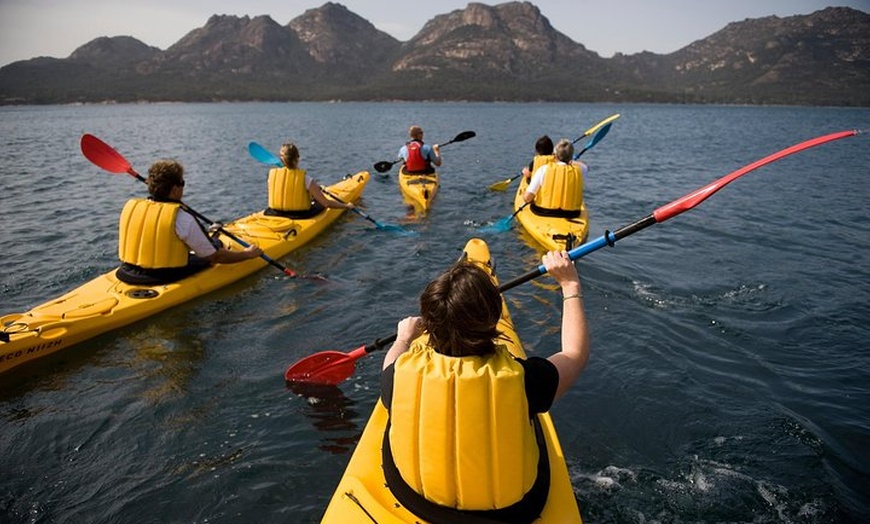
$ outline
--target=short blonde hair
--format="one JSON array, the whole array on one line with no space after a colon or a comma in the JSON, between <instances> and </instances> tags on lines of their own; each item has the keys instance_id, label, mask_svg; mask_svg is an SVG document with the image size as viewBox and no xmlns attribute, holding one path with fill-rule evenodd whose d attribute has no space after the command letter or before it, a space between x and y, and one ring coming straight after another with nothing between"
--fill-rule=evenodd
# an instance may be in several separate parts
<instances>
[{"instance_id":1,"label":"short blonde hair","mask_svg":"<svg viewBox=\"0 0 870 524\"><path fill-rule=\"evenodd\" d=\"M572 142L570 140L563 138L556 145L554 149L554 154L557 160L567 163L571 162L573 158L574 150Z\"/></svg>"},{"instance_id":2,"label":"short blonde hair","mask_svg":"<svg viewBox=\"0 0 870 524\"><path fill-rule=\"evenodd\" d=\"M423 135L423 131L421 127L418 125L412 125L409 129L409 135L411 139L421 139Z\"/></svg>"}]
</instances>

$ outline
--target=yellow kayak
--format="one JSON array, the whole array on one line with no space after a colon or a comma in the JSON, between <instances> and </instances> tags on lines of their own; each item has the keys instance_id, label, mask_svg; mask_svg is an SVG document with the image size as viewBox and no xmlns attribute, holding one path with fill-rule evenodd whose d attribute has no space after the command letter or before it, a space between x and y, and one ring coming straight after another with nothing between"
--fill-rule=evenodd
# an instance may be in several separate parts
<instances>
[{"instance_id":1,"label":"yellow kayak","mask_svg":"<svg viewBox=\"0 0 870 524\"><path fill-rule=\"evenodd\" d=\"M344 473L332 497L321 522L327 524L368 523L389 524L426 522L399 504L387 486L382 468L381 448L388 415L386 409L379 400L376 405ZM540 519L536 523L582 523L562 450L550 414L546 413L539 416L547 444L551 481L547 503ZM511 353L522 358L525 354L507 308L503 301L502 317L497 328L504 334L504 339L499 339L499 344L506 343ZM488 245L481 239L470 239L465 248L465 256L491 273L495 281Z\"/></svg>"},{"instance_id":2,"label":"yellow kayak","mask_svg":"<svg viewBox=\"0 0 870 524\"><path fill-rule=\"evenodd\" d=\"M240 263L224 265L218 264L174 283L153 286L131 285L117 279L114 269L57 298L37 306L26 312L6 314L0 317L0 331L4 335L0 345L0 372L5 372L19 365L56 352L105 332L121 327L234 282L266 266L267 262L262 258L255 258ZM313 239L342 214L343 209L328 209L312 218L294 219L266 215L261 211L224 225L224 229L246 242L259 246L269 258L279 259ZM327 189L344 201L358 201L371 175L364 171L349 176ZM220 237L225 247L236 250L243 248L227 237Z\"/></svg>"},{"instance_id":3,"label":"yellow kayak","mask_svg":"<svg viewBox=\"0 0 870 524\"><path fill-rule=\"evenodd\" d=\"M516 214L516 219L533 239L547 250L569 250L585 242L588 235L588 216L585 202L581 209L581 216L574 218L549 217L536 214L532 211L531 206L527 206ZM525 177L521 177L519 186L515 196L514 207L515 212L525 204L523 196L528 186Z\"/></svg>"},{"instance_id":4,"label":"yellow kayak","mask_svg":"<svg viewBox=\"0 0 870 524\"><path fill-rule=\"evenodd\" d=\"M399 186L404 199L409 206L413 206L416 213L421 214L425 214L430 208L433 200L440 186L439 176L438 173L426 174L409 174L404 171L404 165L399 172Z\"/></svg>"}]
</instances>

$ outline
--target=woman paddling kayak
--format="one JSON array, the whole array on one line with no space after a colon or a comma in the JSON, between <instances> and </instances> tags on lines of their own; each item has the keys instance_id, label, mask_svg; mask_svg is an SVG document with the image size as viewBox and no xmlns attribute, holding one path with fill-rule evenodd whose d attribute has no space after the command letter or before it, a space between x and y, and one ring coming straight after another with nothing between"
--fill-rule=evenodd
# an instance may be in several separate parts
<instances>
[{"instance_id":1,"label":"woman paddling kayak","mask_svg":"<svg viewBox=\"0 0 870 524\"><path fill-rule=\"evenodd\" d=\"M425 441L426 450L418 447L417 463L427 466L427 479L444 484L462 486L462 497L498 497L497 508L512 504L511 494L503 487L521 485L531 470L536 479L547 479L538 483L535 492L545 491L546 500L536 524L581 524L582 520L556 429L549 413L531 414L525 411L526 395L516 387L499 387L498 406L508 413L498 420L499 431L493 431L492 409L474 401L475 385L489 384L488 376L482 375L480 380L454 380L453 385L461 385L462 401L428 402L426 414L430 417L419 427L430 435L439 431L443 434ZM417 492L397 494L407 482L386 479L389 458L382 452L390 421L385 403L379 400L375 405L361 437L324 514L321 524L345 524L349 522L376 522L380 524L410 524L441 523L490 524L498 520L449 507L421 508L412 500ZM507 362L507 372L516 367L503 357L505 352L518 359L527 360L543 367L550 365L547 361L537 362L527 358L506 304L502 299L496 329L499 334L493 343L497 348L496 355L484 357L434 357L469 364L462 369L468 375L476 367L491 372L502 362ZM467 462L472 456L488 462L516 460L514 464L499 473L499 484L496 488L489 478L479 477L456 482L439 478L444 472L433 468L455 467L460 458ZM472 263L487 275L495 286L499 284L494 271L495 263L484 240L473 238L467 242L461 258L464 263ZM397 410L397 402L409 407L418 394L410 390L397 391L392 400L393 424L400 425L413 418L400 415ZM535 440L523 449L529 455L514 455L514 446L531 425L535 430ZM570 285L564 289L567 308L581 308L579 290ZM581 335L581 353L574 368L578 373L585 361L585 335ZM428 335L424 332L410 347L428 345ZM570 310L566 316L579 333L586 333L581 324L570 320L574 312ZM469 419L471 426L462 426L462 433L449 433L457 428L457 421L463 424ZM493 447L494 436L484 440L485 435L497 435L501 447ZM400 442L393 452L400 456L406 451ZM433 390L444 386L444 380L433 380ZM490 317L476 310L469 318ZM473 431L470 443L468 428L480 427L481 431ZM512 389L514 399L502 398L501 393L509 394ZM453 435L463 438L459 446ZM572 269L559 262L567 272ZM484 335L478 334L472 338L481 339ZM405 456L396 459L404 464ZM521 426L514 429L509 424Z\"/></svg>"},{"instance_id":2,"label":"woman paddling kayak","mask_svg":"<svg viewBox=\"0 0 870 524\"><path fill-rule=\"evenodd\" d=\"M588 338L580 283L576 269L565 251L552 251L543 256L543 264L560 285L563 294L562 349L546 359L540 357L520 358L512 355L500 340L499 326L503 305L499 290L485 271L471 262L460 262L428 284L420 298L420 317L407 317L398 323L397 338L385 357L381 395L390 416L383 439L383 467L387 484L399 502L419 516L433 522L454 522L466 515L502 522L531 522L540 516L548 500L550 476L543 432L536 416L549 410L554 400L560 398L576 380L588 360Z\"/></svg>"}]
</instances>

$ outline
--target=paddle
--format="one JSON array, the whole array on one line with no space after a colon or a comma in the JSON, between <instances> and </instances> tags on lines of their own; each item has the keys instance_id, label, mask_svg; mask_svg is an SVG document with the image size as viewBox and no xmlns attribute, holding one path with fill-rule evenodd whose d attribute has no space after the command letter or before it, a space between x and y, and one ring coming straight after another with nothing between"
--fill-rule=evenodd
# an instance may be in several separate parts
<instances>
[{"instance_id":1,"label":"paddle","mask_svg":"<svg viewBox=\"0 0 870 524\"><path fill-rule=\"evenodd\" d=\"M476 136L475 131L464 131L455 136L453 139L443 144L439 144L439 149L452 143L465 141ZM374 169L380 173L384 173L390 170L392 166L398 163L403 163L404 159L400 158L394 161L381 161L374 164Z\"/></svg>"},{"instance_id":2,"label":"paddle","mask_svg":"<svg viewBox=\"0 0 870 524\"><path fill-rule=\"evenodd\" d=\"M573 160L578 160L582 154L593 147L606 136L610 129L612 124L608 123L599 130L595 134L584 147L582 150L574 155Z\"/></svg>"},{"instance_id":3,"label":"paddle","mask_svg":"<svg viewBox=\"0 0 870 524\"><path fill-rule=\"evenodd\" d=\"M532 202L526 202L510 215L501 219L490 225L479 228L479 231L483 233L501 233L509 230L512 224L512 221L519 212L526 208Z\"/></svg>"},{"instance_id":4,"label":"paddle","mask_svg":"<svg viewBox=\"0 0 870 524\"><path fill-rule=\"evenodd\" d=\"M527 202L510 215L497 221L491 225L485 226L479 229L481 232L488 233L494 232L497 233L508 231L512 225L512 221L517 214L528 206L532 202ZM590 139L582 150L573 157L575 161L585 152L595 146L609 131L612 123L607 123L596 132L594 136Z\"/></svg>"},{"instance_id":5,"label":"paddle","mask_svg":"<svg viewBox=\"0 0 870 524\"><path fill-rule=\"evenodd\" d=\"M568 251L569 258L574 261L605 246L612 246L619 240L657 223L663 222L695 207L734 180L758 168L800 151L832 141L859 134L859 130L850 130L826 135L805 141L770 155L735 171L703 187L658 208L651 214L612 233L608 231L601 237ZM364 345L348 353L329 351L313 354L290 366L285 373L285 380L289 382L304 382L336 385L350 376L354 372L356 360L367 354L391 344L396 340L396 334L382 339L376 339L372 344ZM515 279L501 285L499 289L501 293L547 273L545 266L541 265L535 269Z\"/></svg>"},{"instance_id":6,"label":"paddle","mask_svg":"<svg viewBox=\"0 0 870 524\"><path fill-rule=\"evenodd\" d=\"M594 133L604 126L609 124L621 116L620 114L615 114L604 119L593 126L586 131L583 135L572 141L572 144L575 144L584 138Z\"/></svg>"},{"instance_id":7,"label":"paddle","mask_svg":"<svg viewBox=\"0 0 870 524\"><path fill-rule=\"evenodd\" d=\"M128 161L112 147L93 135L89 134L84 134L81 139L81 149L84 156L95 165L113 174L126 173L140 181L147 184L146 179L136 172ZM264 253L260 257L267 262L292 278L300 277L302 276L271 258ZM183 209L202 221L211 224L217 224L183 203L180 203ZM250 244L230 233L221 226L217 230L243 247L248 247ZM314 276L313 278L323 279L323 276Z\"/></svg>"},{"instance_id":8,"label":"paddle","mask_svg":"<svg viewBox=\"0 0 870 524\"><path fill-rule=\"evenodd\" d=\"M248 146L249 154L255 159L265 164L277 167L284 167L283 163L278 157L256 142L250 142ZM416 232L409 231L398 225L388 224L384 224L379 222L355 207L350 210L371 222L380 230L395 232L407 235L416 235ZM321 191L335 200L341 203L346 203L336 195L332 193L322 186L320 186Z\"/></svg>"},{"instance_id":9,"label":"paddle","mask_svg":"<svg viewBox=\"0 0 870 524\"><path fill-rule=\"evenodd\" d=\"M410 231L398 225L380 223L365 213L355 207L350 209L357 214L375 225L377 229L396 233L407 236L415 236L419 233L415 231ZM329 191L324 187L320 186L322 192L339 202L344 203L344 201L334 194Z\"/></svg>"},{"instance_id":10,"label":"paddle","mask_svg":"<svg viewBox=\"0 0 870 524\"><path fill-rule=\"evenodd\" d=\"M599 122L587 130L584 134L572 141L572 144L576 144L577 142L595 132L599 129L620 117L620 114L615 114ZM522 175L521 173L508 179L491 184L488 189L495 191L503 191L507 189L511 183ZM606 132L599 137L599 141L606 133ZM579 157L579 153L575 158L575 159ZM589 145L584 151L590 147Z\"/></svg>"}]
</instances>

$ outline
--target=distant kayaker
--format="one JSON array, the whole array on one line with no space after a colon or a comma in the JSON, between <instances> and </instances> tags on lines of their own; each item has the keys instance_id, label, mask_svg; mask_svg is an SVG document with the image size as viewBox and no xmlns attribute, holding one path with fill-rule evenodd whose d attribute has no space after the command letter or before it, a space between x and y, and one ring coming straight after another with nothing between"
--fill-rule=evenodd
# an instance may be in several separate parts
<instances>
[{"instance_id":1,"label":"distant kayaker","mask_svg":"<svg viewBox=\"0 0 870 524\"><path fill-rule=\"evenodd\" d=\"M589 168L585 163L578 161L573 161L574 149L570 139L561 139L556 145L554 149L555 162L550 162L540 166L533 173L531 180L523 196L525 202L531 204L531 210L538 215L571 218L580 216L583 202L583 180Z\"/></svg>"},{"instance_id":2,"label":"distant kayaker","mask_svg":"<svg viewBox=\"0 0 870 524\"><path fill-rule=\"evenodd\" d=\"M383 461L387 485L397 498L425 519L440 514L439 521L454 520L444 514L444 508L459 508L501 522L530 522L538 517L546 501L550 477L546 464L545 444L535 414L543 413L573 385L588 361L589 345L581 286L577 270L565 251L552 251L543 256L543 264L562 289L561 350L549 357L514 358L498 341L498 323L502 313L502 298L486 271L470 263L460 262L428 284L420 298L420 316L407 317L397 324L397 338L384 358L380 396L390 415L384 440ZM449 426L457 410L472 410L491 427L524 428L507 434L481 434L478 427ZM463 494L473 492L505 502L487 509L463 507ZM426 467L428 461L455 461L447 468ZM430 515L418 512L422 506Z\"/></svg>"},{"instance_id":3,"label":"distant kayaker","mask_svg":"<svg viewBox=\"0 0 870 524\"><path fill-rule=\"evenodd\" d=\"M523 175L528 182L533 174L539 167L553 162L555 158L553 154L554 146L551 138L547 135L543 135L536 140L535 147L535 155L527 167L522 168Z\"/></svg>"},{"instance_id":4,"label":"distant kayaker","mask_svg":"<svg viewBox=\"0 0 870 524\"><path fill-rule=\"evenodd\" d=\"M173 282L195 273L214 263L221 264L232 264L260 256L263 250L253 245L241 251L228 250L216 240L210 239L206 230L181 204L185 185L183 165L173 160L159 160L149 168L147 180L150 195L149 199L132 199L128 201L122 211L119 223L119 257L122 263L116 274L120 280L131 284L150 285Z\"/></svg>"},{"instance_id":5,"label":"distant kayaker","mask_svg":"<svg viewBox=\"0 0 870 524\"><path fill-rule=\"evenodd\" d=\"M410 140L404 145L400 149L398 156L404 160L403 172L413 174L427 174L435 172L435 167L441 167L442 161L439 145L428 145L423 142L423 131L421 127L417 125L412 125L409 129L409 134Z\"/></svg>"},{"instance_id":6,"label":"distant kayaker","mask_svg":"<svg viewBox=\"0 0 870 524\"><path fill-rule=\"evenodd\" d=\"M350 209L354 207L352 203L341 202L327 198L323 193L317 181L308 175L306 170L299 168L300 153L296 145L292 141L282 145L279 155L284 166L271 169L268 178L268 207L265 211L266 215L283 216L294 218L310 218L322 212L325 208Z\"/></svg>"}]
</instances>

